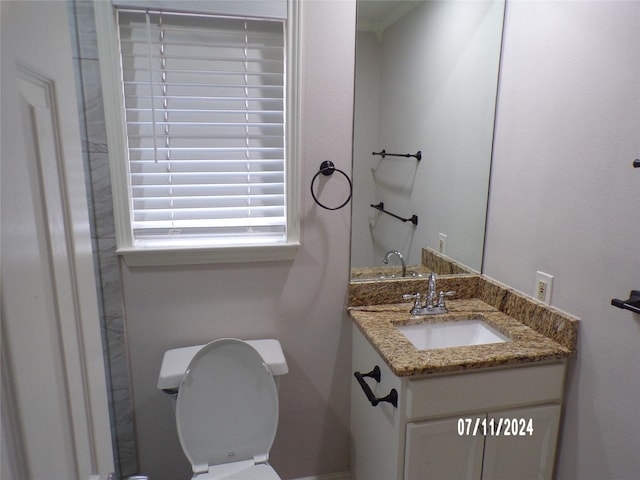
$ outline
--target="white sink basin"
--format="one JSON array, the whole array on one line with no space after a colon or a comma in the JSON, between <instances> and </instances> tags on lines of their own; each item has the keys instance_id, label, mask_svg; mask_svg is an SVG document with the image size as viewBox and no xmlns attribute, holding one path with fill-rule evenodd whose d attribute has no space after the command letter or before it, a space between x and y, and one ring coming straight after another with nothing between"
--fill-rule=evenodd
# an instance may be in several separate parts
<instances>
[{"instance_id":1,"label":"white sink basin","mask_svg":"<svg viewBox=\"0 0 640 480\"><path fill-rule=\"evenodd\" d=\"M510 338L478 319L471 320L460 320L438 323L427 323L398 326L397 328L417 349L422 350L476 345L507 342Z\"/></svg>"}]
</instances>

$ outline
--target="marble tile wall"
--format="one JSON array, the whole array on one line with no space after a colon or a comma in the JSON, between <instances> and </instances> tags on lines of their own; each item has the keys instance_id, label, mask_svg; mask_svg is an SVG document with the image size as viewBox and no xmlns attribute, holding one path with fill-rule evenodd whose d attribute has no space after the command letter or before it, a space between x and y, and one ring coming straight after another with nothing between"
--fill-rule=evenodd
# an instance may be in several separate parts
<instances>
[{"instance_id":1,"label":"marble tile wall","mask_svg":"<svg viewBox=\"0 0 640 480\"><path fill-rule=\"evenodd\" d=\"M108 153L93 6L92 0L68 0L68 6L81 134L95 267L98 299L107 374L112 437L116 471L121 479L134 474L138 469L128 357L120 271L116 248Z\"/></svg>"}]
</instances>

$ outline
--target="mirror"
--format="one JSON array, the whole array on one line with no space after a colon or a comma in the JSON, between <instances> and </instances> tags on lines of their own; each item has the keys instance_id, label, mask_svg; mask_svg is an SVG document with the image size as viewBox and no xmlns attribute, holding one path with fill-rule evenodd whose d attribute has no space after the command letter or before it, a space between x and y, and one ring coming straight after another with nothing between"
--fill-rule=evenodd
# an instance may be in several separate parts
<instances>
[{"instance_id":1,"label":"mirror","mask_svg":"<svg viewBox=\"0 0 640 480\"><path fill-rule=\"evenodd\" d=\"M399 256L391 255L387 269L382 271L384 254L394 250L401 252L407 264L409 273L422 271L411 265L422 265L423 248L437 257L474 271L481 271L496 100L505 0L452 1L445 0L403 1L358 0L354 125L352 229L351 261L352 279L370 276L367 267L376 267L374 272L400 276ZM383 207L388 214L372 206Z\"/></svg>"}]
</instances>

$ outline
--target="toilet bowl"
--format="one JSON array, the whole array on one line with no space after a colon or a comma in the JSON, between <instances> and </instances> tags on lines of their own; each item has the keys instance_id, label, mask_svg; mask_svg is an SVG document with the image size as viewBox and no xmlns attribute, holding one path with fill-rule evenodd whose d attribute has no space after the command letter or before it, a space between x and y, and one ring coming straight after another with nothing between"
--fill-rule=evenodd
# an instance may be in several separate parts
<instances>
[{"instance_id":1,"label":"toilet bowl","mask_svg":"<svg viewBox=\"0 0 640 480\"><path fill-rule=\"evenodd\" d=\"M234 339L220 339L203 346L188 347L167 351L164 356L157 387L170 394L175 401L176 425L181 446L193 469L193 480L280 480L279 476L268 463L269 452L277 430L279 408L277 386L273 376L287 373L288 369L280 344L277 340L259 340L245 341Z\"/></svg>"}]
</instances>

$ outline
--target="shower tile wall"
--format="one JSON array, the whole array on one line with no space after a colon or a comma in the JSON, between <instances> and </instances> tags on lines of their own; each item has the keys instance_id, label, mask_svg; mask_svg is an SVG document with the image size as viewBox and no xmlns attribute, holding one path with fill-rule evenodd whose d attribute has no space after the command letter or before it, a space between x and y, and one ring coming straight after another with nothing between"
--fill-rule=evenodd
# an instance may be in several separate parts
<instances>
[{"instance_id":1,"label":"shower tile wall","mask_svg":"<svg viewBox=\"0 0 640 480\"><path fill-rule=\"evenodd\" d=\"M107 366L108 390L112 437L116 469L120 479L135 474L138 468L127 348L119 263L115 250L115 236L108 155L93 6L92 0L68 0L69 16L79 113L89 211L104 353Z\"/></svg>"}]
</instances>

